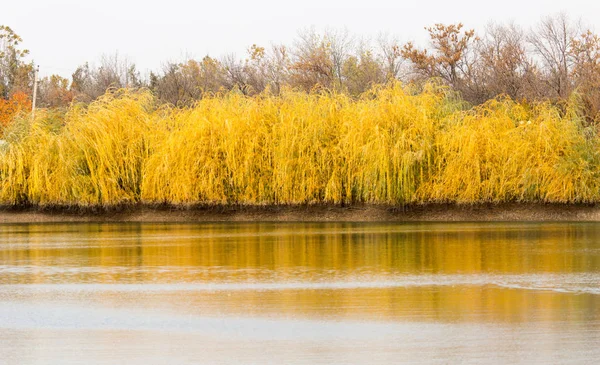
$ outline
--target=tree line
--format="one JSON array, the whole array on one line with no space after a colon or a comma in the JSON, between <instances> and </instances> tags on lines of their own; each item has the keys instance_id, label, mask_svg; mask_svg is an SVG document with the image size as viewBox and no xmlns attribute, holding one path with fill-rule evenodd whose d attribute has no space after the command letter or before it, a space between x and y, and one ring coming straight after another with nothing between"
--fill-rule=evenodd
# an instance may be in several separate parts
<instances>
[{"instance_id":1,"label":"tree line","mask_svg":"<svg viewBox=\"0 0 600 365\"><path fill-rule=\"evenodd\" d=\"M381 36L373 41L364 40L345 31L302 31L291 45L250 46L245 57L237 57L233 54L166 63L162 69L142 76L134 63L117 54L103 57L97 67L87 63L78 67L69 79L56 75L47 76L40 80L37 104L44 107L64 107L73 101L90 102L111 88L149 88L161 102L179 106L191 105L206 95L235 90L248 96L268 92L276 95L286 88L311 92L336 92L358 97L376 85L396 80L419 85L434 77L461 94L463 99L474 106L502 95L524 102L550 101L559 105L577 92L589 122L597 120L600 109L600 36L563 14L543 18L534 28L526 30L515 24L490 24L479 33L460 24L436 24L425 29L429 37L429 44L419 46L412 42L404 43L392 36ZM35 64L24 61L29 51L20 48L22 40L9 26L0 26L0 98L7 101L31 94Z\"/></svg>"}]
</instances>

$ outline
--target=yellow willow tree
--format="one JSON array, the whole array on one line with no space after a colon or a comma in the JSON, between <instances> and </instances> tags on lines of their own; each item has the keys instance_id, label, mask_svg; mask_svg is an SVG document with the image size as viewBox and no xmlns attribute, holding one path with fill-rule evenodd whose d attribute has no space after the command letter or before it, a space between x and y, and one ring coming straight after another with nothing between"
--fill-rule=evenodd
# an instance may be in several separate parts
<instances>
[{"instance_id":1,"label":"yellow willow tree","mask_svg":"<svg viewBox=\"0 0 600 365\"><path fill-rule=\"evenodd\" d=\"M344 94L283 90L278 96L271 93L248 96L236 91L207 96L187 108L159 106L155 96L147 91L120 90L111 92L90 105L73 104L57 124L55 114L42 109L33 121L27 117L17 117L9 129L7 142L0 146L0 204L52 206L58 205L104 207L126 204L216 205L363 204L401 205L426 203L543 202L565 203L600 202L600 139L594 126L586 125L580 112L581 102L574 96L564 110L549 103L526 104L506 99L492 100L471 109L448 87L433 83L421 87L405 86L394 83L376 87L356 98Z\"/></svg>"}]
</instances>

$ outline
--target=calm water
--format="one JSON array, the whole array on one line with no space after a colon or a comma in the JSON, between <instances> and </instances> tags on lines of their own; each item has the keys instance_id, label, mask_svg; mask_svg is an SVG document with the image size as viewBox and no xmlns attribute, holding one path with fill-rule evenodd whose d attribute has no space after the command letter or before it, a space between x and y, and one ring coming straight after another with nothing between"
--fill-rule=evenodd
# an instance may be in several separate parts
<instances>
[{"instance_id":1,"label":"calm water","mask_svg":"<svg viewBox=\"0 0 600 365\"><path fill-rule=\"evenodd\" d=\"M595 364L600 358L600 224L583 223L537 224L349 224L345 223L301 224L250 223L246 224L108 224L0 225L0 364L100 364L291 363L570 363Z\"/></svg>"}]
</instances>

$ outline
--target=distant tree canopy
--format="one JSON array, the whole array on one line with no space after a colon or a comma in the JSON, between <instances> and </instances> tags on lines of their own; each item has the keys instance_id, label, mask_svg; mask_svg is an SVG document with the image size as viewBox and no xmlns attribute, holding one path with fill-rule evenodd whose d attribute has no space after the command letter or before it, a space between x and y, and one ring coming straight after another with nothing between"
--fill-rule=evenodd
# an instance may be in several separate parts
<instances>
[{"instance_id":1,"label":"distant tree canopy","mask_svg":"<svg viewBox=\"0 0 600 365\"><path fill-rule=\"evenodd\" d=\"M33 64L28 64L24 62L24 58L28 55L29 51L25 49L20 49L21 38L9 26L0 25L0 98L7 99L17 92L26 92L30 89L33 69Z\"/></svg>"},{"instance_id":2,"label":"distant tree canopy","mask_svg":"<svg viewBox=\"0 0 600 365\"><path fill-rule=\"evenodd\" d=\"M314 92L336 92L358 97L373 86L393 80L419 85L434 77L461 94L467 102L476 105L502 95L517 100L534 102L548 100L558 104L576 91L584 102L589 121L597 121L600 110L600 36L572 21L564 14L544 18L533 29L525 30L514 24L490 24L479 33L461 24L436 24L426 28L430 44L419 46L412 42L403 43L388 35L382 35L374 42L356 37L345 31L326 31L319 33L311 29L302 31L292 45L251 45L243 58L230 54L217 58L208 55L199 60L190 59L165 64L162 69L142 77L133 62L117 54L103 57L97 67L86 63L78 67L68 80L55 74L41 79L37 103L43 107L64 107L73 101L90 102L111 88L150 88L162 102L178 106L190 105L207 95L233 90L249 96L265 92L277 94L284 88ZM10 27L0 25L0 98L8 100L17 92L30 96L33 79L33 63L24 62L29 51L20 47L22 40Z\"/></svg>"}]
</instances>

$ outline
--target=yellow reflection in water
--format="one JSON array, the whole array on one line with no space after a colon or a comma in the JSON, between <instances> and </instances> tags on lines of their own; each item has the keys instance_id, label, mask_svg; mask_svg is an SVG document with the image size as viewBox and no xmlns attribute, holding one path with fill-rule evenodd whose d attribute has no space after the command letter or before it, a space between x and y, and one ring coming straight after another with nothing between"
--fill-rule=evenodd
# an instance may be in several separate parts
<instances>
[{"instance_id":1,"label":"yellow reflection in water","mask_svg":"<svg viewBox=\"0 0 600 365\"><path fill-rule=\"evenodd\" d=\"M169 311L184 311L202 314L221 313L323 317L460 321L595 320L599 319L600 224L392 224L306 223L290 224L250 223L244 224L136 224L4 225L0 232L0 284L147 284L124 291L120 286L97 286L80 295L89 300L100 300L115 306L144 306ZM44 300L44 295L38 293L34 300Z\"/></svg>"}]
</instances>

